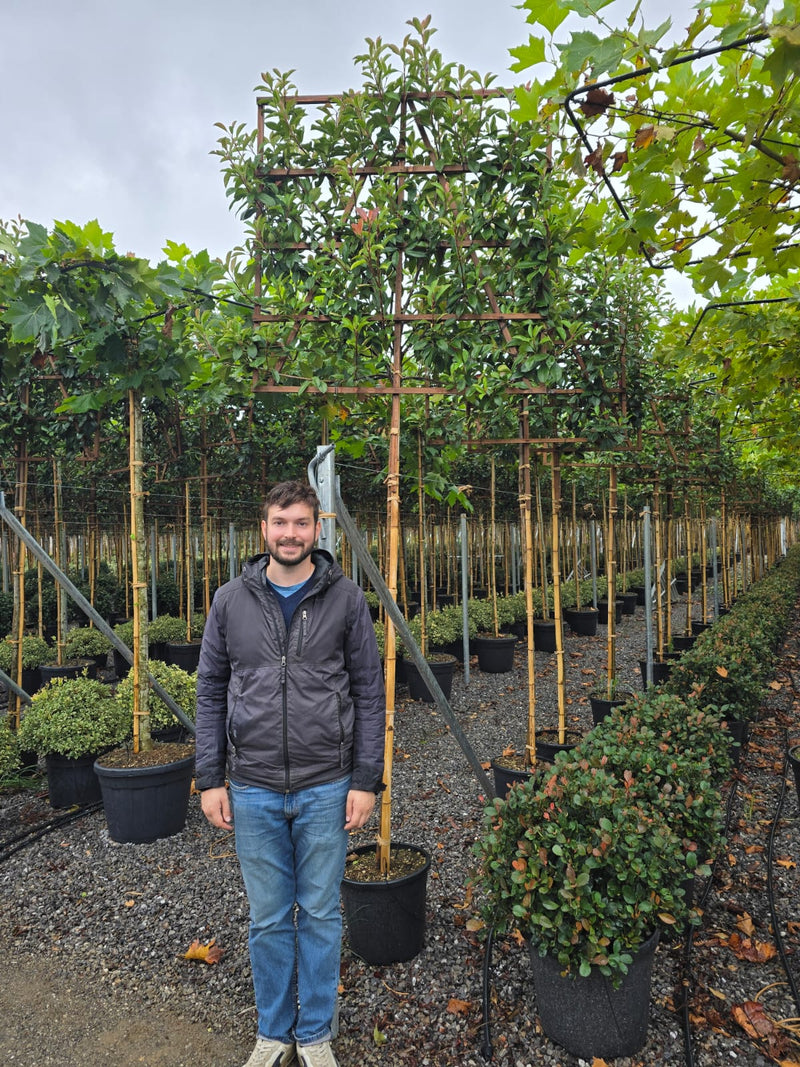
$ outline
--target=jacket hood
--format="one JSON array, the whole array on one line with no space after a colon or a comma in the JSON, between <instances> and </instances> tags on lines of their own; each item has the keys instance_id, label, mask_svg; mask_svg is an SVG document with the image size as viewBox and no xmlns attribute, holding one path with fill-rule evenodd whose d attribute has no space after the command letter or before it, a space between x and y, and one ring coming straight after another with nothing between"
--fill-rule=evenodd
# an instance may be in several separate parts
<instances>
[{"instance_id":1,"label":"jacket hood","mask_svg":"<svg viewBox=\"0 0 800 1067\"><path fill-rule=\"evenodd\" d=\"M315 569L313 574L314 590L323 586L329 586L344 576L341 566L327 550L321 549L313 549L310 557ZM248 559L242 567L242 578L246 586L256 579L260 584L264 579L264 573L271 557L268 552L263 552Z\"/></svg>"}]
</instances>

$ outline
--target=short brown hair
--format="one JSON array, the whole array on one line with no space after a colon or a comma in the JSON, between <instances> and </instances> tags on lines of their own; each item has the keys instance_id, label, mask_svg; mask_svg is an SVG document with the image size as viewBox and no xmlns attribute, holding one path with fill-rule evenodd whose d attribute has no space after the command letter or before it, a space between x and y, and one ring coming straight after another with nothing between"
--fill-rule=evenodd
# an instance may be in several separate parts
<instances>
[{"instance_id":1,"label":"short brown hair","mask_svg":"<svg viewBox=\"0 0 800 1067\"><path fill-rule=\"evenodd\" d=\"M267 521L270 508L283 509L299 503L309 506L312 510L315 524L319 521L319 500L315 491L309 484L294 480L277 483L270 491L267 496L262 509L262 518Z\"/></svg>"}]
</instances>

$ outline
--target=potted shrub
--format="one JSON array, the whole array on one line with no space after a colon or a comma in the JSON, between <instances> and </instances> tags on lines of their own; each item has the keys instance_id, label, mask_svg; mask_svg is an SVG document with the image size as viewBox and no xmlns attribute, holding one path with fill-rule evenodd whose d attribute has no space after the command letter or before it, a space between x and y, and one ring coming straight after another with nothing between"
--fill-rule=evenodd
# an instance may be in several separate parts
<instances>
[{"instance_id":1,"label":"potted shrub","mask_svg":"<svg viewBox=\"0 0 800 1067\"><path fill-rule=\"evenodd\" d=\"M425 615L426 627L424 634L422 628L422 614L415 615L408 623L412 635L418 644L426 661L445 697L449 699L452 689L452 682L457 660L454 655L444 652L435 652L428 649L429 636L427 630L427 624L431 616L440 614L433 612ZM409 694L412 699L430 703L435 701L426 682L413 659L409 657L402 657L404 678L409 687ZM439 634L450 632L445 629L440 629ZM438 624L434 622L435 632Z\"/></svg>"},{"instance_id":2,"label":"potted shrub","mask_svg":"<svg viewBox=\"0 0 800 1067\"><path fill-rule=\"evenodd\" d=\"M55 808L95 802L100 799L100 789L93 767L94 761L99 753L121 742L130 732L130 720L119 703L114 700L110 687L84 675L74 678L56 678L49 682L33 696L31 705L24 712L18 732L18 742L21 749L30 749L45 757L51 806Z\"/></svg>"},{"instance_id":3,"label":"potted shrub","mask_svg":"<svg viewBox=\"0 0 800 1067\"><path fill-rule=\"evenodd\" d=\"M101 754L93 765L100 784L109 836L117 842L143 843L170 836L181 831L185 825L194 767L194 745L185 740L185 730L166 703L150 688L148 706L151 739L158 743L153 747L136 752L129 743ZM193 722L196 714L196 677L182 668L156 660L149 660L149 672ZM115 698L131 729L134 703L133 680L130 672L118 685Z\"/></svg>"},{"instance_id":4,"label":"potted shrub","mask_svg":"<svg viewBox=\"0 0 800 1067\"><path fill-rule=\"evenodd\" d=\"M130 649L133 644L133 620L125 620L114 625L113 630L117 637ZM130 664L121 654L116 648L113 648L113 660L116 674L118 678L122 678L126 676L130 669Z\"/></svg>"},{"instance_id":5,"label":"potted shrub","mask_svg":"<svg viewBox=\"0 0 800 1067\"><path fill-rule=\"evenodd\" d=\"M177 639L171 638L167 640L166 646L165 661L182 669L189 672L196 671L198 665L203 633L205 625L205 619L200 615L193 614L189 623L182 621L183 625L183 635Z\"/></svg>"},{"instance_id":6,"label":"potted shrub","mask_svg":"<svg viewBox=\"0 0 800 1067\"><path fill-rule=\"evenodd\" d=\"M196 676L175 665L167 664L157 660L150 660L148 666L150 674L159 682L189 718L194 721L196 714ZM150 729L154 740L168 741L185 740L186 730L176 717L171 709L151 690L149 700ZM133 713L133 684L130 674L117 685L115 697L124 707L130 717Z\"/></svg>"},{"instance_id":7,"label":"potted shrub","mask_svg":"<svg viewBox=\"0 0 800 1067\"><path fill-rule=\"evenodd\" d=\"M516 637L512 632L502 632L501 626L513 623L513 615L506 611L501 612L501 601L496 598L492 600L470 600L468 606L468 614L475 631L472 645L478 657L478 668L489 673L505 673L512 670Z\"/></svg>"},{"instance_id":8,"label":"potted shrub","mask_svg":"<svg viewBox=\"0 0 800 1067\"><path fill-rule=\"evenodd\" d=\"M175 643L186 642L186 621L168 614L159 614L148 624L148 636L151 658L166 661L168 643Z\"/></svg>"},{"instance_id":9,"label":"potted shrub","mask_svg":"<svg viewBox=\"0 0 800 1067\"><path fill-rule=\"evenodd\" d=\"M84 661L92 661L96 667L105 668L108 654L112 646L110 640L95 627L75 627L67 633L64 643L64 652L67 660Z\"/></svg>"},{"instance_id":10,"label":"potted shrub","mask_svg":"<svg viewBox=\"0 0 800 1067\"><path fill-rule=\"evenodd\" d=\"M17 646L10 637L0 643L0 667L8 676L12 678L29 694L36 692L42 683L40 668L54 660L55 651L44 638L33 635L22 635L22 679L16 679Z\"/></svg>"},{"instance_id":11,"label":"potted shrub","mask_svg":"<svg viewBox=\"0 0 800 1067\"><path fill-rule=\"evenodd\" d=\"M680 929L693 917L686 900L685 879L694 859L687 856L681 838L662 811L635 795L613 774L586 761L560 756L550 773L539 772L487 808L484 833L476 848L481 864L476 883L484 899L481 910L486 923L499 932L520 929L529 946L538 1010L545 1033L577 1056L585 1058L632 1055L645 1042L649 1003L649 982L654 952L663 924ZM610 1018L625 1019L627 1026L622 1030L609 1025Z\"/></svg>"}]
</instances>

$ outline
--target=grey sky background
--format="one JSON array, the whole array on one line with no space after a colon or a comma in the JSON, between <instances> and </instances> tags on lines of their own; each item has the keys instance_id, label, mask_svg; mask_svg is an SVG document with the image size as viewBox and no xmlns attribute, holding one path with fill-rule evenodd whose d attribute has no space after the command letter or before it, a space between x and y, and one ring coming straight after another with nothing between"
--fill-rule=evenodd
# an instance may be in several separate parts
<instances>
[{"instance_id":1,"label":"grey sky background","mask_svg":"<svg viewBox=\"0 0 800 1067\"><path fill-rule=\"evenodd\" d=\"M263 70L292 70L300 92L333 93L361 84L353 56L363 51L366 37L398 42L409 30L407 19L432 14L436 45L447 59L498 77L498 84L515 85L524 77L509 72L509 49L526 42L530 31L523 12L504 0L271 0L77 0L0 0L0 144L0 219L22 216L50 227L55 219L83 223L94 218L115 235L116 248L158 261L167 238L222 256L242 239L242 227L228 207L217 157L210 155L216 144L215 122L256 124L255 88ZM678 31L692 20L690 0L643 0L648 27L664 20L667 7ZM614 6L627 14L632 2Z\"/></svg>"}]
</instances>

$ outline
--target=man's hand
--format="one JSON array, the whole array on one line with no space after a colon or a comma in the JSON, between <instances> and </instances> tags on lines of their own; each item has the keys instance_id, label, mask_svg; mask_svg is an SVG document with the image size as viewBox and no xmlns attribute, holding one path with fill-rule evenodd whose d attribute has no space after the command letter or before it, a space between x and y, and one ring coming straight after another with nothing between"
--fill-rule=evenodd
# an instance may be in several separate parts
<instances>
[{"instance_id":1,"label":"man's hand","mask_svg":"<svg viewBox=\"0 0 800 1067\"><path fill-rule=\"evenodd\" d=\"M221 829L230 829L234 823L227 789L224 786L201 791L201 804L203 812L208 820L212 825Z\"/></svg>"},{"instance_id":2,"label":"man's hand","mask_svg":"<svg viewBox=\"0 0 800 1067\"><path fill-rule=\"evenodd\" d=\"M366 824L373 810L375 803L375 793L358 790L350 790L347 796L345 829L349 831L361 828Z\"/></svg>"}]
</instances>

